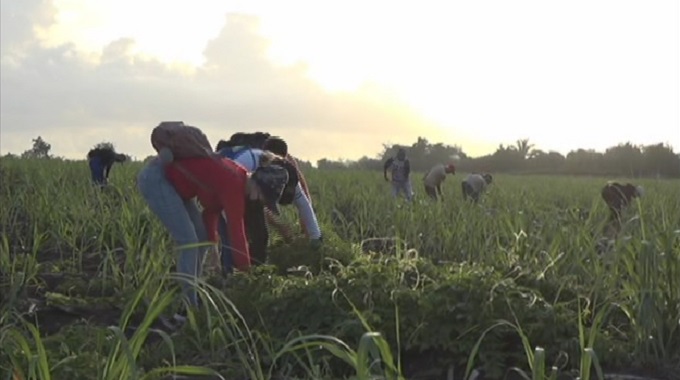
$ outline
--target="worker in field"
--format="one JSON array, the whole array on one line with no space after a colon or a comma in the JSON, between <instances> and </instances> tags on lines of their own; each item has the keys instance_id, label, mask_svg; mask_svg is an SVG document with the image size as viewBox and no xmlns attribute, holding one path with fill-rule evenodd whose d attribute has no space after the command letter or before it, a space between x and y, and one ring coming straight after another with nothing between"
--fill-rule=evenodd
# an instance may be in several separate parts
<instances>
[{"instance_id":1,"label":"worker in field","mask_svg":"<svg viewBox=\"0 0 680 380\"><path fill-rule=\"evenodd\" d=\"M100 145L90 150L87 155L88 162L91 173L92 182L98 186L102 187L107 185L110 172L114 162L122 163L126 161L126 156L122 154L117 154L111 145Z\"/></svg>"},{"instance_id":2,"label":"worker in field","mask_svg":"<svg viewBox=\"0 0 680 380\"><path fill-rule=\"evenodd\" d=\"M301 226L305 234L310 240L314 247L318 247L322 241L322 236L316 215L312 205L312 200L306 180L302 172L296 159L288 153L288 144L281 137L269 137L265 142L263 146L264 150L269 151L284 158L294 166L299 180L294 193L284 195L278 203L282 205L288 205L292 204L296 207Z\"/></svg>"},{"instance_id":3,"label":"worker in field","mask_svg":"<svg viewBox=\"0 0 680 380\"><path fill-rule=\"evenodd\" d=\"M247 228L249 236L253 235L252 255L257 263L265 263L267 256L267 244L270 239L266 222L271 222L279 213L278 205L284 205L295 204L304 226L309 226L311 243L315 248L321 244L321 237L316 219L312 209L312 219L308 218L311 205L308 197L296 198L300 184L300 171L293 162L281 155L275 158L275 163L285 168L289 174L289 180L278 203L260 207L249 211L248 216L252 221ZM222 156L230 159L244 167L247 171L252 171L259 166L262 158L266 151L262 149L270 135L259 132L254 134L240 133L236 134L217 152ZM270 148L287 154L287 145L278 137L268 143ZM292 234L289 230L282 231L279 227L279 230L286 241L292 241ZM225 230L226 221L220 220L220 230ZM223 254L228 251L229 247L223 245ZM229 263L223 260L223 265L228 268ZM267 139L261 140L266 135ZM225 257L229 257L228 253Z\"/></svg>"},{"instance_id":4,"label":"worker in field","mask_svg":"<svg viewBox=\"0 0 680 380\"><path fill-rule=\"evenodd\" d=\"M244 169L230 161L222 159L214 154L206 136L198 128L186 125L182 122L163 122L151 133L151 142L158 155L143 168L137 177L137 186L152 212L156 215L167 229L178 246L177 271L190 279L182 283L183 294L190 305L197 306L199 301L195 286L189 282L201 276L203 257L207 249L201 243L212 245L215 241L216 216L223 211L231 221L229 238L238 254L234 261L239 269L246 269L251 266L248 247L242 232L245 204L272 199L278 191L282 176L282 169L273 168L263 169L257 175L248 173ZM186 319L186 312L174 315L174 322L183 323ZM199 211L195 200L197 196L205 209L202 216Z\"/></svg>"},{"instance_id":5,"label":"worker in field","mask_svg":"<svg viewBox=\"0 0 680 380\"><path fill-rule=\"evenodd\" d=\"M410 178L410 162L406 155L406 150L400 147L395 157L391 157L387 159L384 165L384 179L389 182L390 180L387 175L388 169L391 169L391 174L392 194L394 198L398 197L402 192L409 203L413 198L413 193Z\"/></svg>"},{"instance_id":6,"label":"worker in field","mask_svg":"<svg viewBox=\"0 0 680 380\"><path fill-rule=\"evenodd\" d=\"M277 203L288 181L288 170L272 163L274 155L262 156L260 164L252 173L233 161L225 158L189 158L176 160L167 166L166 173L168 179L178 191L179 195L185 200L197 197L203 208L203 218L209 240L216 243L218 236L217 228L219 216L223 212L226 217L231 254L234 267L239 270L245 271L255 264L257 259L251 256L246 234L246 218L248 210L255 204L259 206L265 203L271 205Z\"/></svg>"},{"instance_id":7,"label":"worker in field","mask_svg":"<svg viewBox=\"0 0 680 380\"><path fill-rule=\"evenodd\" d=\"M492 182L493 178L491 174L486 173L484 174L471 174L466 177L463 181L461 185L462 189L463 197L466 201L469 198L477 203L480 197L485 191Z\"/></svg>"},{"instance_id":8,"label":"worker in field","mask_svg":"<svg viewBox=\"0 0 680 380\"><path fill-rule=\"evenodd\" d=\"M442 191L441 186L446 177L447 174L455 175L455 165L451 163L447 165L442 164L438 164L433 167L427 172L423 178L425 189L427 195L434 200L442 199Z\"/></svg>"},{"instance_id":9,"label":"worker in field","mask_svg":"<svg viewBox=\"0 0 680 380\"><path fill-rule=\"evenodd\" d=\"M606 226L606 234L610 236L615 235L621 227L621 221L622 213L634 199L642 197L644 193L644 188L641 186L636 186L630 183L624 184L616 182L610 181L601 189L601 196L609 208L610 214L609 220Z\"/></svg>"},{"instance_id":10,"label":"worker in field","mask_svg":"<svg viewBox=\"0 0 680 380\"><path fill-rule=\"evenodd\" d=\"M176 271L180 274L196 280L201 274L203 257L208 248L199 246L199 244L208 242L206 230L195 200L184 200L166 176L165 171L166 163L160 158L160 152L165 149L170 149L175 158L209 157L211 153L211 148L207 138L197 127L185 126L183 122L178 122L162 122L151 132L151 141L152 145L159 155L147 163L137 176L137 187L151 210L159 219L168 231L178 248L178 254L176 258ZM190 305L198 306L198 296L194 286L187 281L181 283L184 296ZM183 323L186 318L185 313L178 313L173 317L175 323Z\"/></svg>"}]
</instances>

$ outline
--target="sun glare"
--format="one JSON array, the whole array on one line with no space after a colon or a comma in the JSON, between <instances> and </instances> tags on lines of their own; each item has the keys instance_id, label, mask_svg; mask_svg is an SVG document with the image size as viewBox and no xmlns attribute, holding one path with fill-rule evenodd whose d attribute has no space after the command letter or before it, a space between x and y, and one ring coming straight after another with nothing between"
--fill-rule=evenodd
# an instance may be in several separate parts
<instances>
[{"instance_id":1,"label":"sun glare","mask_svg":"<svg viewBox=\"0 0 680 380\"><path fill-rule=\"evenodd\" d=\"M330 92L350 92L389 103L391 97L415 110L427 121L440 126L441 137L467 146L496 145L501 141L511 143L521 135L563 151L568 146L577 146L583 142L579 136L554 137L557 130L564 133L577 124L607 125L618 122L615 118L592 121L606 113L591 108L597 99L599 108L609 87L583 79L600 68L594 62L584 67L577 55L565 53L552 39L567 39L557 26L551 33L537 34L533 28L550 29L544 20L533 25L516 26L520 16L516 7L500 3L493 11L463 3L445 5L428 1L415 8L411 5L381 2L354 2L332 3L294 0L290 2L246 1L223 2L206 0L187 2L121 0L115 1L53 0L58 12L55 25L41 34L42 42L49 45L71 42L90 54L121 38L135 39L134 51L147 56L153 56L171 65L188 64L198 67L204 63L203 51L207 43L219 34L229 13L255 14L259 20L259 32L272 43L266 53L274 64L283 65L301 62L306 65L308 77ZM610 136L603 132L592 131L590 140L610 141ZM581 17L574 9L569 16L552 18L554 22L568 24L569 17ZM590 37L583 34L568 37L587 45ZM575 61L557 76L552 72L571 59ZM580 107L579 112L564 114L566 104ZM542 54L530 59L534 45L541 46ZM638 138L639 134L621 132L621 138ZM616 100L608 100L610 109L615 109ZM609 6L601 5L597 12L604 12ZM506 128L508 121L518 128ZM608 70L596 78L607 77ZM623 83L614 77L611 83ZM620 25L619 33L628 30ZM625 54L613 49L612 54Z\"/></svg>"},{"instance_id":2,"label":"sun glare","mask_svg":"<svg viewBox=\"0 0 680 380\"><path fill-rule=\"evenodd\" d=\"M204 60L202 54L207 41L216 36L224 24L225 16L224 7L218 2L206 2L198 6L190 6L181 2L163 2L127 0L121 0L114 2L93 2L82 0L56 0L55 5L58 10L57 21L43 38L48 46L71 41L82 50L99 51L108 44L121 38L133 38L139 51L168 63L178 61L200 66Z\"/></svg>"}]
</instances>

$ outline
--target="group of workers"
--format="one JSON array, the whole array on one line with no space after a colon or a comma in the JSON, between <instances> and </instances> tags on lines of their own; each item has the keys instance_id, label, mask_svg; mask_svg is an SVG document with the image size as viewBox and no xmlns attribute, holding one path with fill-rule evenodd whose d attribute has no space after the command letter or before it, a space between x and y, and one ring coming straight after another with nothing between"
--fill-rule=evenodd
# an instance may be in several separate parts
<instances>
[{"instance_id":1,"label":"group of workers","mask_svg":"<svg viewBox=\"0 0 680 380\"><path fill-rule=\"evenodd\" d=\"M158 155L148 162L137 176L137 187L151 210L167 229L178 247L177 272L187 278L182 286L184 294L190 305L196 306L200 301L191 280L201 276L204 258L207 253L220 258L222 272L227 275L235 269L243 271L266 262L269 237L268 224L276 228L285 241L291 241L294 237L293 229L282 220L279 206L294 205L297 210L302 230L314 248L318 248L323 241L307 183L295 159L288 151L287 143L281 138L262 132L233 134L229 140L220 140L214 151L205 134L199 128L179 122L161 122L151 133L151 143ZM410 176L410 164L404 149L399 149L395 157L387 159L384 165L384 178L388 182L387 170L391 169L392 194L396 198L401 192L410 202L413 198ZM601 195L610 209L612 222L620 222L621 212L634 198L642 196L643 187L610 182L602 190ZM107 148L98 148L90 151L88 157L93 181L99 185L105 185L113 162L124 162L124 157ZM456 169L453 164L437 164L424 175L423 180L426 194L434 200L441 200L443 182L448 174L455 175ZM486 173L468 175L461 183L462 197L477 202L492 180L492 175ZM187 319L185 311L174 316L176 322L182 323ZM202 212L198 209L196 200L202 207Z\"/></svg>"},{"instance_id":2,"label":"group of workers","mask_svg":"<svg viewBox=\"0 0 680 380\"><path fill-rule=\"evenodd\" d=\"M410 179L410 162L406 155L405 149L400 148L395 157L390 157L385 161L383 169L385 181L391 181L388 177L388 170L391 170L392 197L397 197L402 193L407 201L412 201L414 196ZM443 195L442 190L442 185L446 178L447 174L455 175L456 171L455 165L452 162L446 165L438 163L425 173L423 180L425 192L427 196L434 200L441 200ZM487 173L482 174L472 173L467 176L461 183L462 194L464 199L470 199L476 203L493 179L492 175Z\"/></svg>"},{"instance_id":3,"label":"group of workers","mask_svg":"<svg viewBox=\"0 0 680 380\"><path fill-rule=\"evenodd\" d=\"M643 196L645 188L628 183L624 184L609 180L601 190L601 196L610 210L610 226L620 225L623 210L636 198ZM410 178L410 162L404 149L400 147L395 157L388 158L384 164L384 177L386 181L390 181L387 172L391 169L392 196L396 197L403 193L408 202L413 200L413 193ZM434 165L423 177L424 188L427 196L434 200L442 200L442 185L448 173L455 176L456 170L454 163ZM468 175L461 183L461 188L464 200L470 199L476 203L493 180L492 174L486 173L480 174L474 173Z\"/></svg>"}]
</instances>

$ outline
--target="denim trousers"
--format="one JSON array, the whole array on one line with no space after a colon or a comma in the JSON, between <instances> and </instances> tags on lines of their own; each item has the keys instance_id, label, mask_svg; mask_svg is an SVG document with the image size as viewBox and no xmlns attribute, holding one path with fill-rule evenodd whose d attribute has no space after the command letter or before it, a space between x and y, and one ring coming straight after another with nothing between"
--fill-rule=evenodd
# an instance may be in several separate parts
<instances>
[{"instance_id":1,"label":"denim trousers","mask_svg":"<svg viewBox=\"0 0 680 380\"><path fill-rule=\"evenodd\" d=\"M396 198L401 193L403 193L405 198L409 201L411 201L413 197L413 192L410 180L400 181L396 181L392 180L392 196Z\"/></svg>"},{"instance_id":2,"label":"denim trousers","mask_svg":"<svg viewBox=\"0 0 680 380\"><path fill-rule=\"evenodd\" d=\"M106 185L107 180L104 174L105 168L99 157L92 157L88 162L91 173L91 178L93 182L97 185Z\"/></svg>"},{"instance_id":3,"label":"denim trousers","mask_svg":"<svg viewBox=\"0 0 680 380\"><path fill-rule=\"evenodd\" d=\"M208 241L206 230L196 203L193 199L185 201L180 197L171 183L166 179L163 165L158 159L154 159L141 170L137 177L137 186L152 212L157 216L169 232L175 243L179 246L176 264L177 272L196 280L201 274L202 263L207 247L197 247L196 244ZM191 305L198 306L198 296L195 287L188 282L182 281L183 294Z\"/></svg>"}]
</instances>

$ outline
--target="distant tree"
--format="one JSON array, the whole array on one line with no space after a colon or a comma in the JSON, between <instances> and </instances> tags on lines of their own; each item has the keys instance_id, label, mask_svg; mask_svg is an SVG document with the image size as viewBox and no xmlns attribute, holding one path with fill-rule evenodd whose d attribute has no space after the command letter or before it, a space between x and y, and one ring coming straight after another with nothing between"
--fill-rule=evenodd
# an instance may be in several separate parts
<instances>
[{"instance_id":1,"label":"distant tree","mask_svg":"<svg viewBox=\"0 0 680 380\"><path fill-rule=\"evenodd\" d=\"M566 158L557 152L551 151L546 153L545 151L539 149L535 149L530 152L526 165L527 171L531 172L549 174L554 174L564 172L564 165Z\"/></svg>"},{"instance_id":2,"label":"distant tree","mask_svg":"<svg viewBox=\"0 0 680 380\"><path fill-rule=\"evenodd\" d=\"M660 143L655 145L649 145L642 148L642 170L656 177L680 177L680 155L676 155L670 147Z\"/></svg>"},{"instance_id":3,"label":"distant tree","mask_svg":"<svg viewBox=\"0 0 680 380\"><path fill-rule=\"evenodd\" d=\"M524 161L526 157L525 153L521 152L516 146L510 146L506 147L502 144L500 144L496 151L491 157L490 162L491 166L495 168L495 171L505 172L514 171L522 171L524 167Z\"/></svg>"},{"instance_id":4,"label":"distant tree","mask_svg":"<svg viewBox=\"0 0 680 380\"><path fill-rule=\"evenodd\" d=\"M382 170L382 163L390 157L394 157L400 148L405 149L406 154L410 161L412 170L419 171L429 170L434 164L460 160L467 157L460 146L456 146L446 145L442 143L432 144L424 137L418 137L417 141L413 144L409 146L397 144L391 145L387 144L383 144L383 152L379 154L376 162L365 156L357 162L359 167L374 168L377 170ZM353 167L351 163L348 166Z\"/></svg>"},{"instance_id":5,"label":"distant tree","mask_svg":"<svg viewBox=\"0 0 680 380\"><path fill-rule=\"evenodd\" d=\"M293 157L297 160L298 165L301 170L306 170L313 169L313 166L311 162L299 159L297 157Z\"/></svg>"},{"instance_id":6,"label":"distant tree","mask_svg":"<svg viewBox=\"0 0 680 380\"><path fill-rule=\"evenodd\" d=\"M520 156L525 159L529 157L530 152L534 145L529 142L529 139L521 139L516 141L516 149Z\"/></svg>"},{"instance_id":7,"label":"distant tree","mask_svg":"<svg viewBox=\"0 0 680 380\"><path fill-rule=\"evenodd\" d=\"M603 154L593 150L578 149L578 150L569 152L566 157L565 168L569 174L596 174L600 175L605 174L605 170L603 168Z\"/></svg>"},{"instance_id":8,"label":"distant tree","mask_svg":"<svg viewBox=\"0 0 680 380\"><path fill-rule=\"evenodd\" d=\"M625 143L607 149L603 156L605 168L608 174L617 175L637 176L641 174L643 161L642 160L642 153L641 148L630 143Z\"/></svg>"},{"instance_id":9,"label":"distant tree","mask_svg":"<svg viewBox=\"0 0 680 380\"><path fill-rule=\"evenodd\" d=\"M375 158L363 157L355 161L322 159L316 162L319 169L337 169L382 170L382 165L387 158L394 157L399 148L404 148L411 162L411 166L414 171L424 171L430 169L434 164L455 161L458 171L463 172L528 173L547 174L631 176L680 177L680 155L676 154L669 146L659 144L642 147L627 143L611 147L603 153L592 150L579 149L569 152L566 157L558 152L535 149L528 139L521 139L510 145L500 144L493 154L473 158L466 156L461 147L437 143L433 144L423 137L418 137L417 141L411 145L383 144L383 149Z\"/></svg>"},{"instance_id":10,"label":"distant tree","mask_svg":"<svg viewBox=\"0 0 680 380\"><path fill-rule=\"evenodd\" d=\"M22 153L21 158L30 158L47 159L51 158L49 153L51 149L51 144L50 144L43 140L41 136L36 137L38 138L31 140L33 141L33 145L31 149L27 150Z\"/></svg>"},{"instance_id":11,"label":"distant tree","mask_svg":"<svg viewBox=\"0 0 680 380\"><path fill-rule=\"evenodd\" d=\"M318 169L327 170L331 170L346 169L348 168L344 161L340 160L338 161L334 161L327 159L322 159L317 161L317 167Z\"/></svg>"}]
</instances>

